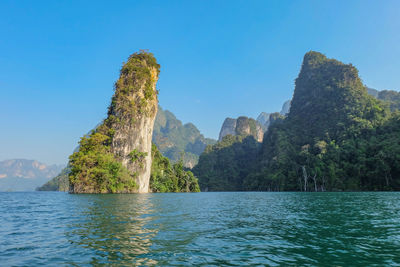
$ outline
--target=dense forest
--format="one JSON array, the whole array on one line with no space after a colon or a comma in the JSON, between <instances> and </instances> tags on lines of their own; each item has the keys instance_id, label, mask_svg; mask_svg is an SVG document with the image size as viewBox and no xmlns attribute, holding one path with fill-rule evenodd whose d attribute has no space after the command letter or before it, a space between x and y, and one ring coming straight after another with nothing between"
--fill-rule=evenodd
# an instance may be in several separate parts
<instances>
[{"instance_id":1,"label":"dense forest","mask_svg":"<svg viewBox=\"0 0 400 267\"><path fill-rule=\"evenodd\" d=\"M157 148L154 143L152 146L152 163L150 181L150 192L158 192L162 193L167 192L200 192L200 188L198 184L198 179L194 176L192 172L185 169L183 162L183 160L179 160L178 162L171 164L169 159L163 155Z\"/></svg>"},{"instance_id":2,"label":"dense forest","mask_svg":"<svg viewBox=\"0 0 400 267\"><path fill-rule=\"evenodd\" d=\"M331 191L354 190L400 190L400 114L396 111L400 103L399 93L392 91L380 91L374 97L370 95L358 76L358 70L350 64L345 64L333 59L329 59L319 52L308 52L304 57L300 73L295 82L295 88L290 110L286 118L277 120L269 129L265 135L262 144L249 145L245 138L225 140L213 146L209 146L201 156L198 164L193 170L199 181L202 190L220 191L241 190L270 191Z\"/></svg>"}]
</instances>

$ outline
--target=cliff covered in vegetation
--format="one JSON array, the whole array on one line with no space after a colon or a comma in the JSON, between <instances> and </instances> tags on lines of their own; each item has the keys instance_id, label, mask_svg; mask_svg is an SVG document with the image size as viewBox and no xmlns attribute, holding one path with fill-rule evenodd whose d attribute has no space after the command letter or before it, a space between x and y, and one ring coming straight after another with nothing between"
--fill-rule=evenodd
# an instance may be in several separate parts
<instances>
[{"instance_id":1,"label":"cliff covered in vegetation","mask_svg":"<svg viewBox=\"0 0 400 267\"><path fill-rule=\"evenodd\" d=\"M120 71L120 77L115 84L115 91L105 120L89 134L81 138L78 150L70 156L69 166L70 170L69 177L70 192L75 193L132 193L136 192L143 193L151 191L150 186L150 177L152 169L152 160L155 149L152 145L152 137L154 122L157 112L158 104L156 84L160 70L160 66L153 55L145 50L131 55ZM192 178L189 185L185 187L185 191L195 190L197 180L181 169L183 173L171 172L167 169L158 168L158 173L168 173L162 177L172 178L172 174L178 180ZM172 166L168 165L160 166L167 168ZM172 191L181 191L180 187Z\"/></svg>"},{"instance_id":2,"label":"cliff covered in vegetation","mask_svg":"<svg viewBox=\"0 0 400 267\"><path fill-rule=\"evenodd\" d=\"M115 91L108 112L107 119L87 136L81 138L79 150L71 155L69 164L71 171L69 175L70 191L74 193L141 192L148 192L151 164L151 142L153 126L158 106L156 85L160 67L151 53L141 51L130 56L128 60L123 66L120 72L120 77L115 84Z\"/></svg>"},{"instance_id":3,"label":"cliff covered in vegetation","mask_svg":"<svg viewBox=\"0 0 400 267\"><path fill-rule=\"evenodd\" d=\"M309 191L374 189L372 185L364 185L363 180L366 175L367 164L364 160L358 159L354 156L361 153L366 158L367 149L364 142L376 129L386 123L390 115L386 105L370 96L359 78L357 69L350 64L345 64L333 59L329 59L317 52L310 52L305 55L302 67L295 84L295 89L290 111L286 120L272 127L264 140L260 155L258 171L247 176L247 188L251 190L298 190Z\"/></svg>"},{"instance_id":4,"label":"cliff covered in vegetation","mask_svg":"<svg viewBox=\"0 0 400 267\"><path fill-rule=\"evenodd\" d=\"M400 190L400 131L400 116L396 109L396 93L387 93L382 91L382 100L384 94L390 94L390 101L380 101L367 93L367 89L362 83L354 66L330 59L317 52L310 52L305 55L301 70L295 84L295 89L289 113L286 118L278 120L275 124L271 125L265 134L262 146L247 147L250 160L240 168L240 173L231 174L227 166L236 166L246 161L245 157L236 157L242 152L237 152L238 142L233 142L213 153L209 153L214 149L207 149L200 158L199 164L194 170L202 189L228 191L233 189L230 185L235 184L235 190L278 191L319 191L364 190ZM215 149L224 144L216 144Z\"/></svg>"}]
</instances>

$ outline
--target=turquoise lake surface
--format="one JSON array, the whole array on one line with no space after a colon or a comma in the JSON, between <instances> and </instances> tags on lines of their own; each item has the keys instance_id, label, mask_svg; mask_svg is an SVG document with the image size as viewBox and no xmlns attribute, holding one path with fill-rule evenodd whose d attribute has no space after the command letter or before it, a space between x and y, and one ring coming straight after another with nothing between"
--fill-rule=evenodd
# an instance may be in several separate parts
<instances>
[{"instance_id":1,"label":"turquoise lake surface","mask_svg":"<svg viewBox=\"0 0 400 267\"><path fill-rule=\"evenodd\" d=\"M94 195L75 195L59 192L0 193L0 266L99 266L118 265L129 266L135 265L150 266L241 266L245 265L260 266L400 266L400 192L289 193L249 192L144 194Z\"/></svg>"}]
</instances>

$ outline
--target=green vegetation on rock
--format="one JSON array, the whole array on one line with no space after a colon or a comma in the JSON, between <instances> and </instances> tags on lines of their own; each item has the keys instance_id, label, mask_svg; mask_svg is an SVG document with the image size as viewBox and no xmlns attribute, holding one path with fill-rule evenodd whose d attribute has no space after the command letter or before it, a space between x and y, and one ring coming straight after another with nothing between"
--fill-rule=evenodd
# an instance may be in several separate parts
<instances>
[{"instance_id":1,"label":"green vegetation on rock","mask_svg":"<svg viewBox=\"0 0 400 267\"><path fill-rule=\"evenodd\" d=\"M237 136L227 135L221 141L214 145L209 145L200 157L198 165L193 168L193 172L199 179L199 183L202 191L243 191L243 177L247 176L248 173L254 170L260 143L255 140L253 136L247 136L241 135Z\"/></svg>"},{"instance_id":2,"label":"green vegetation on rock","mask_svg":"<svg viewBox=\"0 0 400 267\"><path fill-rule=\"evenodd\" d=\"M172 163L183 161L183 167L192 167L197 164L199 156L208 144L214 144L216 141L212 139L205 138L193 124L189 123L184 125L176 118L174 114L167 110L164 110L159 106L156 118L154 123L153 138L153 143L162 148L160 150L164 156L168 157ZM68 178L69 168L67 173L64 169L63 172L41 187L37 190L50 191L68 191L69 187ZM144 157L146 153L135 150L130 152L131 160L136 161ZM65 174L68 179L60 179L61 175L63 178Z\"/></svg>"},{"instance_id":3,"label":"green vegetation on rock","mask_svg":"<svg viewBox=\"0 0 400 267\"><path fill-rule=\"evenodd\" d=\"M152 150L152 166L150 180L150 192L199 192L200 190L197 179L192 172L185 170L182 160L174 164L171 164L169 159L163 156L153 143ZM68 167L63 169L61 173L57 176L39 188L38 191L69 191L69 178L70 170Z\"/></svg>"},{"instance_id":4,"label":"green vegetation on rock","mask_svg":"<svg viewBox=\"0 0 400 267\"><path fill-rule=\"evenodd\" d=\"M65 192L69 191L69 175L70 171L69 167L66 167L55 177L43 185L37 188L37 191L63 191Z\"/></svg>"},{"instance_id":5,"label":"green vegetation on rock","mask_svg":"<svg viewBox=\"0 0 400 267\"><path fill-rule=\"evenodd\" d=\"M115 84L115 91L108 112L107 118L86 136L82 137L77 151L70 155L69 168L53 180L44 186L40 190L65 190L65 184L69 185L69 191L73 193L110 193L157 192L195 192L199 190L197 180L192 173L184 170L181 162L171 165L168 159L162 156L155 146L151 144L151 135L154 121L157 111L157 91L155 85L157 81L160 67L152 54L144 51L131 55L120 71L120 77Z\"/></svg>"},{"instance_id":6,"label":"green vegetation on rock","mask_svg":"<svg viewBox=\"0 0 400 267\"><path fill-rule=\"evenodd\" d=\"M368 174L367 170L376 168L365 161L370 158L368 148L368 139L373 136L377 128L382 126L388 121L390 114L385 105L368 94L360 79L356 67L328 58L318 52L310 52L305 55L303 65L297 81L291 107L288 117L280 123L273 125L264 140L260 155L258 171L249 175L246 179L249 190L290 190L313 191L338 190L357 190L386 189L374 184L365 184L364 180Z\"/></svg>"},{"instance_id":7,"label":"green vegetation on rock","mask_svg":"<svg viewBox=\"0 0 400 267\"><path fill-rule=\"evenodd\" d=\"M120 77L115 84L115 91L110 104L107 119L88 135L81 138L79 150L71 155L69 164L70 170L69 176L70 192L77 193L128 193L146 190L146 184L137 185L137 182L146 183L146 172L145 158L148 152L140 150L146 149L146 145L142 145L147 139L147 130L141 127L153 127L154 118L157 111L157 91L155 87L160 67L151 53L143 51L131 55L120 71ZM125 150L130 147L135 148L125 156ZM145 177L140 180L140 176Z\"/></svg>"},{"instance_id":8,"label":"green vegetation on rock","mask_svg":"<svg viewBox=\"0 0 400 267\"><path fill-rule=\"evenodd\" d=\"M173 164L170 163L169 159L163 156L153 143L152 152L152 166L150 182L150 187L152 192L199 192L200 190L197 178L195 178L192 172L184 170L183 161L178 161L177 163Z\"/></svg>"},{"instance_id":9,"label":"green vegetation on rock","mask_svg":"<svg viewBox=\"0 0 400 267\"><path fill-rule=\"evenodd\" d=\"M95 131L88 136L82 137L80 144L79 150L71 155L69 164L70 164L71 171L69 175L69 181L72 186L72 192L99 193L135 192L137 188L134 178L136 174L134 173L130 173L115 156L111 151L110 145L111 141L111 137Z\"/></svg>"},{"instance_id":10,"label":"green vegetation on rock","mask_svg":"<svg viewBox=\"0 0 400 267\"><path fill-rule=\"evenodd\" d=\"M376 96L389 102L380 101L368 94L358 75L357 69L350 64L345 64L333 59L329 59L317 52L310 52L305 55L299 76L297 80L289 114L286 118L278 118L266 133L261 148L255 146L253 150L246 152L251 160L236 156L239 153L232 153L238 146L237 141L227 144L216 153L210 153L208 148L200 158L199 164L194 170L202 189L227 191L232 190L288 191L332 191L355 190L400 190L400 116L398 112L389 112L396 110L397 96L396 92L387 93L383 91ZM240 169L242 173L238 175L237 166L245 162Z\"/></svg>"}]
</instances>

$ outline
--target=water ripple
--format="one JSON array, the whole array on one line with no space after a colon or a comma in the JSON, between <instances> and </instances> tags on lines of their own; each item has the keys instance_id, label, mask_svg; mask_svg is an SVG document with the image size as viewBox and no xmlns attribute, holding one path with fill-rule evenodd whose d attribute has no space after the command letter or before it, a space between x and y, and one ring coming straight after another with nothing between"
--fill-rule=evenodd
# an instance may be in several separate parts
<instances>
[{"instance_id":1,"label":"water ripple","mask_svg":"<svg viewBox=\"0 0 400 267\"><path fill-rule=\"evenodd\" d=\"M16 266L61 265L71 266L112 265L136 265L141 266L164 265L236 266L240 265L281 266L293 265L310 266L400 266L400 193L248 193L150 194L114 195L73 195L51 192L29 193L0 193L0 261L2 266Z\"/></svg>"}]
</instances>

